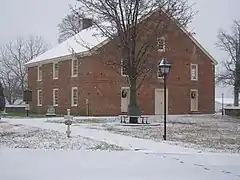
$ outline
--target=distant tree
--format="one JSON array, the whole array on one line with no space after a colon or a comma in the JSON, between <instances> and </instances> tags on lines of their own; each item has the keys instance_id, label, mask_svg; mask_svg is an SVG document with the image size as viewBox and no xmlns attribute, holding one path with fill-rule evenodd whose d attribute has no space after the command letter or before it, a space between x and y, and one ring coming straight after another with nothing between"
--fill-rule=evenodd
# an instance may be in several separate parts
<instances>
[{"instance_id":1,"label":"distant tree","mask_svg":"<svg viewBox=\"0 0 240 180\"><path fill-rule=\"evenodd\" d=\"M66 15L61 21L62 22L58 24L58 29L59 33L58 42L60 43L73 36L80 32L82 28L81 17L81 13L79 12L77 13L71 13Z\"/></svg>"},{"instance_id":2,"label":"distant tree","mask_svg":"<svg viewBox=\"0 0 240 180\"><path fill-rule=\"evenodd\" d=\"M16 100L21 98L22 96L21 84L18 77L14 75L14 73L9 69L2 67L1 69L0 67L1 72L0 73L1 81L3 82L4 92L6 98L9 104L14 104Z\"/></svg>"},{"instance_id":3,"label":"distant tree","mask_svg":"<svg viewBox=\"0 0 240 180\"><path fill-rule=\"evenodd\" d=\"M48 46L45 42L42 37L34 36L29 36L26 40L21 37L15 40L5 44L0 47L0 79L2 82L4 87L4 91L7 101L8 99L9 104L13 104L18 98L22 98L23 92L26 87L27 83L27 70L24 64L30 60L41 54L47 50Z\"/></svg>"},{"instance_id":4,"label":"distant tree","mask_svg":"<svg viewBox=\"0 0 240 180\"><path fill-rule=\"evenodd\" d=\"M220 30L218 34L218 39L217 46L222 50L227 53L228 57L228 58L224 60L222 64L223 68L217 75L216 80L217 78L217 83L225 85L232 85L234 88L234 106L239 106L239 100L240 80L240 21L234 21L231 33L229 33L223 30Z\"/></svg>"}]
</instances>

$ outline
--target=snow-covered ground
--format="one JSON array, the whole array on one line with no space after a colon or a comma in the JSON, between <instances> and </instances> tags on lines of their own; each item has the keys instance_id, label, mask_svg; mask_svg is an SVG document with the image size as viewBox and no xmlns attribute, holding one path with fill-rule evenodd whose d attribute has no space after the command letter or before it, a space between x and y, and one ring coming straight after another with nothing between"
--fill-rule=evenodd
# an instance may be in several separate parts
<instances>
[{"instance_id":1,"label":"snow-covered ground","mask_svg":"<svg viewBox=\"0 0 240 180\"><path fill-rule=\"evenodd\" d=\"M56 131L48 129L43 129L36 127L31 127L23 125L14 124L10 124L6 122L0 122L0 147L20 148L41 149L50 149L54 150L58 149L65 150L78 150L82 149L91 150L110 150L108 151L117 150L123 150L123 148L103 142L91 139L86 137L76 136L69 138L66 137L66 134Z\"/></svg>"},{"instance_id":2,"label":"snow-covered ground","mask_svg":"<svg viewBox=\"0 0 240 180\"><path fill-rule=\"evenodd\" d=\"M0 176L0 180L67 180L77 180L81 179L86 180L155 180L163 179L176 180L240 180L239 171L239 162L233 157L229 157L227 162L225 158L215 157L209 158L208 156L204 157L195 155L183 156L179 159L171 156L167 156L163 154L148 154L132 152L95 152L73 151L61 151L21 149L4 149L6 148L0 150L1 159L0 164L1 171Z\"/></svg>"},{"instance_id":3,"label":"snow-covered ground","mask_svg":"<svg viewBox=\"0 0 240 180\"><path fill-rule=\"evenodd\" d=\"M204 152L197 149L182 147L184 146L173 145L169 142L156 141L149 138L144 139L132 137L134 134L128 136L122 135L111 130L105 131L105 126L101 125L106 122L115 128L120 123L115 122L114 118L110 118L106 120L101 119L100 124L96 118L89 118L86 120L77 119L84 122L74 124L71 129L72 131L71 138L66 138L66 126L62 123L48 123L51 120L58 121L63 118L49 118L47 123L47 118L33 119L10 119L4 118L0 123L1 148L0 153L1 158L0 165L1 172L0 179L15 180L50 180L54 179L61 180L69 179L74 180L82 179L93 180L118 180L122 179L129 180L157 180L161 179L182 180L211 180L215 179L220 180L240 180L240 154L220 153ZM96 148L97 144L105 144L105 147L111 146L111 148ZM112 152L102 151L89 151L88 149L97 150L107 149ZM16 144L28 145L24 149L20 148ZM177 122L179 117L173 117L170 121ZM159 117L155 117L151 120L158 123ZM202 121L206 122L203 115L198 124ZM189 121L196 121L189 115ZM127 128L122 126L118 128ZM185 118L184 122L188 122Z\"/></svg>"},{"instance_id":4,"label":"snow-covered ground","mask_svg":"<svg viewBox=\"0 0 240 180\"><path fill-rule=\"evenodd\" d=\"M240 119L233 118L225 116L223 117L220 115L193 115L173 116L169 115L167 119L167 135L168 143L188 147L204 150L216 152L231 152L240 153ZM89 123L88 121L83 125L91 129L105 130L114 133L135 137L147 139L151 139L155 141L162 141L163 129L163 118L160 116L154 116L149 119L153 123L160 123L160 126L127 126L118 122L114 122L102 123L100 120L100 123ZM80 126L83 126L81 123Z\"/></svg>"}]
</instances>

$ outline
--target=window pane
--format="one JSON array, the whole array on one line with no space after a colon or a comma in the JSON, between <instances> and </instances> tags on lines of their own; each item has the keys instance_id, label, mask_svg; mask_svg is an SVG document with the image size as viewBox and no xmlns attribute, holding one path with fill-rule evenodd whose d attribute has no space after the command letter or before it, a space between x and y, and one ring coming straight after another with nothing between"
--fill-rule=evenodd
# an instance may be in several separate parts
<instances>
[{"instance_id":1,"label":"window pane","mask_svg":"<svg viewBox=\"0 0 240 180\"><path fill-rule=\"evenodd\" d=\"M157 38L157 44L158 50L163 52L164 50L165 52L165 38L163 37L159 38Z\"/></svg>"},{"instance_id":2,"label":"window pane","mask_svg":"<svg viewBox=\"0 0 240 180\"><path fill-rule=\"evenodd\" d=\"M197 80L197 65L191 65L191 79L193 80Z\"/></svg>"},{"instance_id":3,"label":"window pane","mask_svg":"<svg viewBox=\"0 0 240 180\"><path fill-rule=\"evenodd\" d=\"M40 89L38 92L38 104L41 105L42 105L42 91Z\"/></svg>"},{"instance_id":4,"label":"window pane","mask_svg":"<svg viewBox=\"0 0 240 180\"><path fill-rule=\"evenodd\" d=\"M54 100L54 105L58 105L59 93L59 92L56 88L54 91L54 98L53 96Z\"/></svg>"},{"instance_id":5,"label":"window pane","mask_svg":"<svg viewBox=\"0 0 240 180\"><path fill-rule=\"evenodd\" d=\"M59 69L58 71L59 68L58 63L54 63L54 71L53 75L54 73L54 78L58 78L58 73Z\"/></svg>"},{"instance_id":6,"label":"window pane","mask_svg":"<svg viewBox=\"0 0 240 180\"><path fill-rule=\"evenodd\" d=\"M78 61L77 60L73 60L72 63L72 72L74 76L77 75L78 71Z\"/></svg>"},{"instance_id":7,"label":"window pane","mask_svg":"<svg viewBox=\"0 0 240 180\"><path fill-rule=\"evenodd\" d=\"M42 67L40 66L38 66L38 80L42 80Z\"/></svg>"},{"instance_id":8,"label":"window pane","mask_svg":"<svg viewBox=\"0 0 240 180\"><path fill-rule=\"evenodd\" d=\"M126 65L126 63L127 65L126 60L122 59L121 62L121 71L122 75L127 75Z\"/></svg>"},{"instance_id":9,"label":"window pane","mask_svg":"<svg viewBox=\"0 0 240 180\"><path fill-rule=\"evenodd\" d=\"M72 103L73 105L77 105L78 99L78 90L77 89L73 89L72 92Z\"/></svg>"}]
</instances>

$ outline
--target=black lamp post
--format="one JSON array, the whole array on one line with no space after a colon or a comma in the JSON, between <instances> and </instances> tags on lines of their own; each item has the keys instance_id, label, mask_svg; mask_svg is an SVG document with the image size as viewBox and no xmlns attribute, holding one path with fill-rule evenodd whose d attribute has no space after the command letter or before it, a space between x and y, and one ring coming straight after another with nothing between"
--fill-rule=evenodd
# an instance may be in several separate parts
<instances>
[{"instance_id":1,"label":"black lamp post","mask_svg":"<svg viewBox=\"0 0 240 180\"><path fill-rule=\"evenodd\" d=\"M164 132L163 139L166 140L166 80L171 68L171 64L169 64L166 58L163 58L159 64L159 70L160 72L163 77L164 81Z\"/></svg>"}]
</instances>

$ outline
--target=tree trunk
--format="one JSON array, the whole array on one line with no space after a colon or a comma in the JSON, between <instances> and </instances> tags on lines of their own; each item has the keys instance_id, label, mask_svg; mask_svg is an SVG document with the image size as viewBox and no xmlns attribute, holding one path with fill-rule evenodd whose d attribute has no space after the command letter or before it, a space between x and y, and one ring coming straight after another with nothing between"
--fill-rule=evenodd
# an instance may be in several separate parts
<instances>
[{"instance_id":1,"label":"tree trunk","mask_svg":"<svg viewBox=\"0 0 240 180\"><path fill-rule=\"evenodd\" d=\"M234 106L239 106L239 88L235 86L234 89Z\"/></svg>"},{"instance_id":2,"label":"tree trunk","mask_svg":"<svg viewBox=\"0 0 240 180\"><path fill-rule=\"evenodd\" d=\"M131 79L130 82L130 102L128 108L128 116L130 116L129 123L134 123L134 124L138 123L138 118L139 117L136 117L141 115L140 109L137 104L137 95L136 97L137 92L136 83L136 79ZM137 116L135 117L130 117L132 116Z\"/></svg>"}]
</instances>

